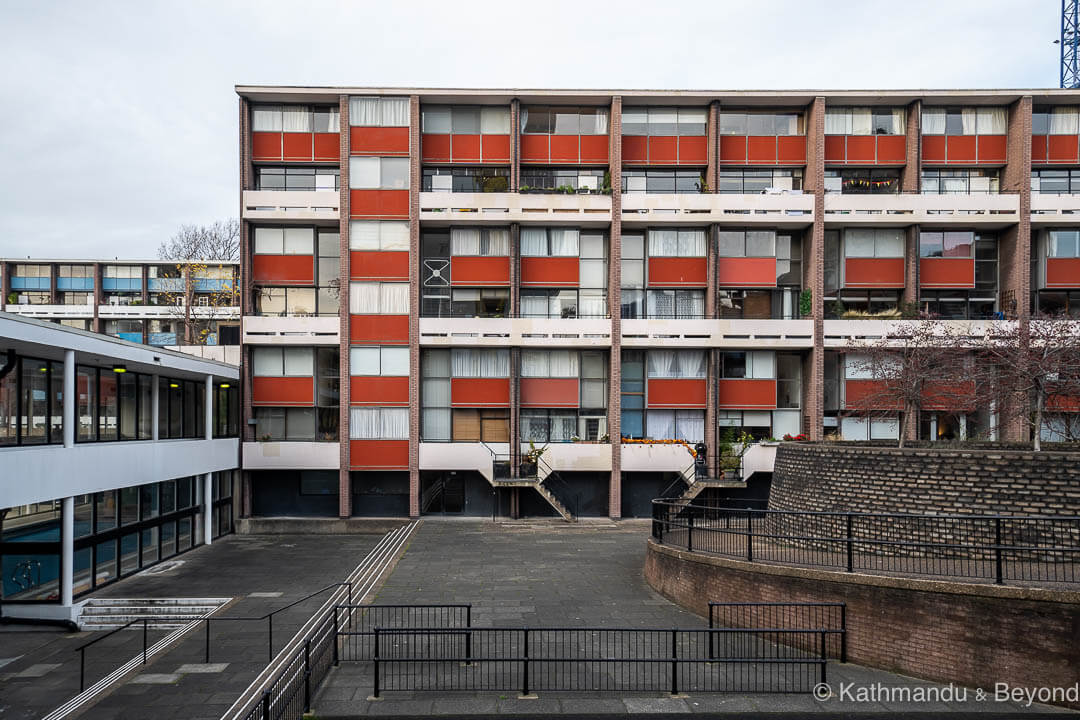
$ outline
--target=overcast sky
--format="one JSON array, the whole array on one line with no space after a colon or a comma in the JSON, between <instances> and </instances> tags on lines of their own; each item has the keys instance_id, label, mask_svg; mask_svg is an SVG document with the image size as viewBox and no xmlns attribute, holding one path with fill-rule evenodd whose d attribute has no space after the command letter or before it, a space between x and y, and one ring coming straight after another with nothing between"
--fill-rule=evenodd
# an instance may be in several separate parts
<instances>
[{"instance_id":1,"label":"overcast sky","mask_svg":"<svg viewBox=\"0 0 1080 720\"><path fill-rule=\"evenodd\" d=\"M917 88L1044 88L1058 85L1059 0L904 0L897 2L783 0L624 2L381 2L176 0L86 1L0 0L0 256L153 258L159 242L185 223L206 223L239 213L235 84L386 85L476 87L760 89Z\"/></svg>"}]
</instances>

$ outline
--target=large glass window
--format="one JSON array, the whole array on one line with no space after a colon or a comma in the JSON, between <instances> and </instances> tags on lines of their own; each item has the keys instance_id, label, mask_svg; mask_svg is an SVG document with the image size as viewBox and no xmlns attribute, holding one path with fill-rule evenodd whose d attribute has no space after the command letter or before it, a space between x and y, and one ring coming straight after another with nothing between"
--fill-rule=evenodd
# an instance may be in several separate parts
<instances>
[{"instance_id":1,"label":"large glass window","mask_svg":"<svg viewBox=\"0 0 1080 720\"><path fill-rule=\"evenodd\" d=\"M253 105L252 110L252 131L257 132L339 132L339 109L335 106L277 105Z\"/></svg>"},{"instance_id":2,"label":"large glass window","mask_svg":"<svg viewBox=\"0 0 1080 720\"><path fill-rule=\"evenodd\" d=\"M906 110L901 107L894 108L880 107L830 107L826 109L825 126L825 135L905 135L905 122Z\"/></svg>"},{"instance_id":3,"label":"large glass window","mask_svg":"<svg viewBox=\"0 0 1080 720\"><path fill-rule=\"evenodd\" d=\"M409 314L409 284L394 282L351 282L350 287L349 299L350 303L350 313L363 315L382 314L405 315Z\"/></svg>"},{"instance_id":4,"label":"large glass window","mask_svg":"<svg viewBox=\"0 0 1080 720\"><path fill-rule=\"evenodd\" d=\"M405 97L365 97L355 96L349 98L349 122L351 126L392 127L407 127L409 123L409 99Z\"/></svg>"},{"instance_id":5,"label":"large glass window","mask_svg":"<svg viewBox=\"0 0 1080 720\"><path fill-rule=\"evenodd\" d=\"M409 189L410 160L406 158L386 157L354 157L349 158L349 181L351 189L366 189L405 190Z\"/></svg>"},{"instance_id":6,"label":"large glass window","mask_svg":"<svg viewBox=\"0 0 1080 720\"><path fill-rule=\"evenodd\" d=\"M493 167L429 166L423 168L421 191L427 192L509 193L509 167Z\"/></svg>"},{"instance_id":7,"label":"large glass window","mask_svg":"<svg viewBox=\"0 0 1080 720\"><path fill-rule=\"evenodd\" d=\"M1000 189L1000 171L996 169L973 169L954 169L950 170L924 169L921 176L921 192L928 194L974 193L998 193Z\"/></svg>"},{"instance_id":8,"label":"large glass window","mask_svg":"<svg viewBox=\"0 0 1080 720\"><path fill-rule=\"evenodd\" d=\"M920 257L927 258L969 258L973 257L975 233L971 231L921 231L920 236Z\"/></svg>"},{"instance_id":9,"label":"large glass window","mask_svg":"<svg viewBox=\"0 0 1080 720\"><path fill-rule=\"evenodd\" d=\"M608 135L608 108L591 108L560 106L530 106L521 108L521 134L589 135Z\"/></svg>"},{"instance_id":10,"label":"large glass window","mask_svg":"<svg viewBox=\"0 0 1080 720\"><path fill-rule=\"evenodd\" d=\"M795 191L803 189L803 170L784 168L754 169L732 168L734 169L720 169L716 192L732 194L759 194L771 190Z\"/></svg>"},{"instance_id":11,"label":"large glass window","mask_svg":"<svg viewBox=\"0 0 1080 720\"><path fill-rule=\"evenodd\" d=\"M487 134L500 134L505 135L510 133L510 108L501 106L491 107L469 106L424 106L421 111L422 132L426 134L464 134L468 135Z\"/></svg>"},{"instance_id":12,"label":"large glass window","mask_svg":"<svg viewBox=\"0 0 1080 720\"><path fill-rule=\"evenodd\" d=\"M1080 258L1080 231L1059 229L1047 231L1046 252L1046 258Z\"/></svg>"},{"instance_id":13,"label":"large glass window","mask_svg":"<svg viewBox=\"0 0 1080 720\"><path fill-rule=\"evenodd\" d=\"M803 112L798 111L760 111L756 110L740 111L722 110L719 114L719 131L721 135L780 136L805 135Z\"/></svg>"},{"instance_id":14,"label":"large glass window","mask_svg":"<svg viewBox=\"0 0 1080 720\"><path fill-rule=\"evenodd\" d=\"M350 412L350 439L361 439L404 440L408 439L408 408L388 407L351 407Z\"/></svg>"},{"instance_id":15,"label":"large glass window","mask_svg":"<svg viewBox=\"0 0 1080 720\"><path fill-rule=\"evenodd\" d=\"M409 347L382 346L380 347L356 347L350 348L350 376L408 376L410 372L409 365Z\"/></svg>"},{"instance_id":16,"label":"large glass window","mask_svg":"<svg viewBox=\"0 0 1080 720\"><path fill-rule=\"evenodd\" d=\"M257 166L256 171L256 190L308 191L335 191L339 189L340 177L340 172L338 168L319 166Z\"/></svg>"},{"instance_id":17,"label":"large glass window","mask_svg":"<svg viewBox=\"0 0 1080 720\"><path fill-rule=\"evenodd\" d=\"M905 240L905 233L904 229L876 228L851 228L844 231L843 239L844 257L851 258L904 258Z\"/></svg>"},{"instance_id":18,"label":"large glass window","mask_svg":"<svg viewBox=\"0 0 1080 720\"><path fill-rule=\"evenodd\" d=\"M702 257L706 255L706 231L694 229L653 229L648 231L648 253L650 257Z\"/></svg>"},{"instance_id":19,"label":"large glass window","mask_svg":"<svg viewBox=\"0 0 1080 720\"><path fill-rule=\"evenodd\" d=\"M314 376L314 349L310 347L255 347L251 349L252 357L253 376L275 377L294 376Z\"/></svg>"},{"instance_id":20,"label":"large glass window","mask_svg":"<svg viewBox=\"0 0 1080 720\"><path fill-rule=\"evenodd\" d=\"M1076 169L1071 170L1065 169L1032 169L1031 186L1032 192L1046 194L1080 194L1080 170Z\"/></svg>"},{"instance_id":21,"label":"large glass window","mask_svg":"<svg viewBox=\"0 0 1080 720\"><path fill-rule=\"evenodd\" d=\"M270 227L262 226L254 228L253 250L255 254L277 254L314 255L314 249L315 229L311 227Z\"/></svg>"},{"instance_id":22,"label":"large glass window","mask_svg":"<svg viewBox=\"0 0 1080 720\"><path fill-rule=\"evenodd\" d=\"M701 107L682 107L678 108L668 107L629 107L622 110L622 132L624 136L705 136L709 109Z\"/></svg>"},{"instance_id":23,"label":"large glass window","mask_svg":"<svg viewBox=\"0 0 1080 720\"><path fill-rule=\"evenodd\" d=\"M899 169L825 169L825 191L829 193L856 194L897 194L900 190Z\"/></svg>"},{"instance_id":24,"label":"large glass window","mask_svg":"<svg viewBox=\"0 0 1080 720\"><path fill-rule=\"evenodd\" d=\"M410 247L409 223L405 221L386 221L352 220L349 225L349 245L351 250L382 251L408 251Z\"/></svg>"},{"instance_id":25,"label":"large glass window","mask_svg":"<svg viewBox=\"0 0 1080 720\"><path fill-rule=\"evenodd\" d=\"M576 193L586 193L590 194L611 193L609 172L599 168L563 168L541 167L522 167L519 192L526 193L534 192L543 193L561 192L565 194Z\"/></svg>"},{"instance_id":26,"label":"large glass window","mask_svg":"<svg viewBox=\"0 0 1080 720\"><path fill-rule=\"evenodd\" d=\"M973 107L953 108L923 107L921 131L923 135L1004 135L1007 131L1007 109L1003 107Z\"/></svg>"},{"instance_id":27,"label":"large glass window","mask_svg":"<svg viewBox=\"0 0 1080 720\"><path fill-rule=\"evenodd\" d=\"M624 193L661 193L688 194L704 192L706 184L702 170L647 169L627 169L622 172Z\"/></svg>"}]
</instances>

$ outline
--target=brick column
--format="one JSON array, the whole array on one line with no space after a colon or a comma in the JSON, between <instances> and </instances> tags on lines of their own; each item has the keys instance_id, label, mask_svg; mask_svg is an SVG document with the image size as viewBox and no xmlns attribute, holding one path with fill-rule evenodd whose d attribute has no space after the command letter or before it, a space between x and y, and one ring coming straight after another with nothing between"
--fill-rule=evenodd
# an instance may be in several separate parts
<instances>
[{"instance_id":1,"label":"brick column","mask_svg":"<svg viewBox=\"0 0 1080 720\"><path fill-rule=\"evenodd\" d=\"M901 191L905 193L915 193L920 191L921 165L921 100L915 100L907 106L906 119L906 159L905 166L901 172Z\"/></svg>"},{"instance_id":2,"label":"brick column","mask_svg":"<svg viewBox=\"0 0 1080 720\"><path fill-rule=\"evenodd\" d=\"M243 191L251 188L253 175L250 157L250 111L248 99L240 96L238 104L238 126L239 130L238 153L238 162L240 173L240 185L238 195L240 226L239 302L241 319L239 400L241 405L239 436L241 443L255 440L255 426L247 422L254 419L252 403L252 374L250 358L250 348L244 344L243 331L244 317L253 313L253 290L251 270L252 238L251 225L244 217ZM241 515L248 518L253 514L253 472L242 470ZM145 285L148 305L148 268L145 274L147 281Z\"/></svg>"},{"instance_id":3,"label":"brick column","mask_svg":"<svg viewBox=\"0 0 1080 720\"><path fill-rule=\"evenodd\" d=\"M824 321L823 284L825 220L824 215L824 138L825 99L817 96L807 110L807 162L804 191L815 194L813 227L805 234L804 251L804 289L810 289L812 296L813 343L808 362L804 362L803 391L803 418L804 430L812 440L820 440L823 434L824 372Z\"/></svg>"},{"instance_id":4,"label":"brick column","mask_svg":"<svg viewBox=\"0 0 1080 720\"><path fill-rule=\"evenodd\" d=\"M706 348L707 362L707 388L704 441L709 450L706 457L708 477L717 477L717 439L718 435L717 418L718 390L716 378L719 367L717 363L716 350ZM716 269L719 226L715 224L709 227L707 238L707 287L705 297L705 318L718 319L717 304L718 290L716 280ZM715 185L710 185L711 189L715 192Z\"/></svg>"},{"instance_id":5,"label":"brick column","mask_svg":"<svg viewBox=\"0 0 1080 720\"><path fill-rule=\"evenodd\" d=\"M339 101L339 246L339 419L339 518L351 517L352 509L350 440L349 423L350 397L350 369L349 365L350 331L349 295L350 265L349 235L350 221L349 166L350 143L349 120L349 97L340 94Z\"/></svg>"},{"instance_id":6,"label":"brick column","mask_svg":"<svg viewBox=\"0 0 1080 720\"><path fill-rule=\"evenodd\" d=\"M709 107L706 132L707 136L708 165L706 173L706 181L709 187L709 192L713 193L717 192L718 182L719 154L719 119L720 105L719 101L713 101Z\"/></svg>"},{"instance_id":7,"label":"brick column","mask_svg":"<svg viewBox=\"0 0 1080 720\"><path fill-rule=\"evenodd\" d=\"M516 98L511 101L510 110L510 149L511 153L510 184L510 188L511 192L517 192L519 187L520 179L520 100Z\"/></svg>"},{"instance_id":8,"label":"brick column","mask_svg":"<svg viewBox=\"0 0 1080 720\"><path fill-rule=\"evenodd\" d=\"M91 328L92 332L102 333L102 326L99 311L99 307L102 302L102 264L95 262L92 267L92 271L94 284L93 301L93 316Z\"/></svg>"},{"instance_id":9,"label":"brick column","mask_svg":"<svg viewBox=\"0 0 1080 720\"><path fill-rule=\"evenodd\" d=\"M59 304L58 281L58 263L50 263L50 304L54 305Z\"/></svg>"},{"instance_id":10,"label":"brick column","mask_svg":"<svg viewBox=\"0 0 1080 720\"><path fill-rule=\"evenodd\" d=\"M410 187L409 191L410 233L410 256L409 269L410 291L409 337L410 357L409 401L409 516L416 519L420 514L420 480L419 457L420 421L420 366L419 317L421 300L420 287L420 240L419 193L421 184L420 127L420 97L414 94L410 99Z\"/></svg>"},{"instance_id":11,"label":"brick column","mask_svg":"<svg viewBox=\"0 0 1080 720\"><path fill-rule=\"evenodd\" d=\"M621 518L621 397L620 393L621 377L621 168L621 116L622 96L613 96L611 106L609 129L609 170L611 178L611 221L609 250L608 301L611 324L611 340L608 413L608 431L612 449L612 468L609 489L609 518Z\"/></svg>"},{"instance_id":12,"label":"brick column","mask_svg":"<svg viewBox=\"0 0 1080 720\"><path fill-rule=\"evenodd\" d=\"M144 307L149 305L149 293L148 289L149 271L149 265L143 264L141 267L141 301ZM234 277L233 284L233 288L237 287L236 282ZM149 330L144 328L148 338ZM241 245L243 245L243 241L241 238Z\"/></svg>"},{"instance_id":13,"label":"brick column","mask_svg":"<svg viewBox=\"0 0 1080 720\"><path fill-rule=\"evenodd\" d=\"M510 410L509 421L511 477L517 478L519 473L521 446L519 424L520 396L520 348L510 347ZM520 223L512 223L510 227L510 289L508 315L512 318L520 317Z\"/></svg>"},{"instance_id":14,"label":"brick column","mask_svg":"<svg viewBox=\"0 0 1080 720\"><path fill-rule=\"evenodd\" d=\"M906 229L905 246L905 268L904 273L905 285L901 299L903 303L917 303L919 298L918 287L919 249L919 238L920 226L916 224L910 226Z\"/></svg>"},{"instance_id":15,"label":"brick column","mask_svg":"<svg viewBox=\"0 0 1080 720\"><path fill-rule=\"evenodd\" d=\"M4 308L8 304L8 296L11 292L10 281L10 274L14 266L10 263L4 262L0 264L0 308Z\"/></svg>"}]
</instances>

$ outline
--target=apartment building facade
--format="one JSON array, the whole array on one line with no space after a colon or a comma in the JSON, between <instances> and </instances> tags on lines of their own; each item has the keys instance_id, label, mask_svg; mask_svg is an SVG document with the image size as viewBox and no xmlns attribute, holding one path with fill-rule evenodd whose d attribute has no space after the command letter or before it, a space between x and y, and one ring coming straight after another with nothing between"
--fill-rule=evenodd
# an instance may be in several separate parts
<instances>
[{"instance_id":1,"label":"apartment building facade","mask_svg":"<svg viewBox=\"0 0 1080 720\"><path fill-rule=\"evenodd\" d=\"M637 516L694 461L687 446L705 445L706 477L722 477L716 449L733 438L842 433L848 440L942 434L957 424L945 407L902 428L847 412L845 383L861 380L847 350L913 308L968 326L1052 311L1080 316L1080 95L1073 91L677 92L238 87L241 171L245 511L257 515L415 516L428 513ZM1019 439L1021 428L991 428L1001 439Z\"/></svg>"},{"instance_id":2,"label":"apartment building facade","mask_svg":"<svg viewBox=\"0 0 1080 720\"><path fill-rule=\"evenodd\" d=\"M239 263L234 261L192 261L99 259L95 260L66 260L0 258L0 310L11 313L158 347L217 347L206 355L238 365L240 337Z\"/></svg>"}]
</instances>

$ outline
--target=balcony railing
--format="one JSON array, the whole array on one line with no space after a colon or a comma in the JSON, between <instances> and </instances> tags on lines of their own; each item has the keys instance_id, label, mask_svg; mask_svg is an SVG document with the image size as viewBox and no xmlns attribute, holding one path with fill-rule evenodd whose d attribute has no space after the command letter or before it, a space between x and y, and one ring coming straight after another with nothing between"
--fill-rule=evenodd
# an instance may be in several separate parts
<instances>
[{"instance_id":1,"label":"balcony railing","mask_svg":"<svg viewBox=\"0 0 1080 720\"><path fill-rule=\"evenodd\" d=\"M339 316L314 317L309 316L283 317L258 316L245 316L242 321L242 340L243 344L304 345L339 345L340 321Z\"/></svg>"},{"instance_id":2,"label":"balcony railing","mask_svg":"<svg viewBox=\"0 0 1080 720\"><path fill-rule=\"evenodd\" d=\"M281 190L267 191L249 190L243 192L243 218L250 220L280 221L285 220L315 220L338 219L341 195L336 191L287 191Z\"/></svg>"},{"instance_id":3,"label":"balcony railing","mask_svg":"<svg viewBox=\"0 0 1080 720\"><path fill-rule=\"evenodd\" d=\"M480 346L552 346L605 347L611 345L611 320L606 318L551 319L545 318L420 318L420 344L435 346L445 345Z\"/></svg>"},{"instance_id":4,"label":"balcony railing","mask_svg":"<svg viewBox=\"0 0 1080 720\"><path fill-rule=\"evenodd\" d=\"M784 227L802 227L812 224L814 213L814 195L797 192L785 192L776 194L623 194L622 199L622 218L624 223L643 223L680 221L690 223L765 224Z\"/></svg>"},{"instance_id":5,"label":"balcony railing","mask_svg":"<svg viewBox=\"0 0 1080 720\"><path fill-rule=\"evenodd\" d=\"M674 347L743 347L752 342L754 347L769 348L807 348L813 346L813 321L809 319L789 320L725 319L669 320L658 319L654 320L621 320L622 343L623 347L653 347L659 344Z\"/></svg>"},{"instance_id":6,"label":"balcony railing","mask_svg":"<svg viewBox=\"0 0 1080 720\"><path fill-rule=\"evenodd\" d=\"M917 223L1006 224L1019 221L1019 193L951 193L937 194L909 193L871 195L830 193L825 196L825 221L840 221L845 224L862 223L877 225L897 224L904 225Z\"/></svg>"},{"instance_id":7,"label":"balcony railing","mask_svg":"<svg viewBox=\"0 0 1080 720\"><path fill-rule=\"evenodd\" d=\"M609 195L576 194L468 193L422 192L420 196L420 216L422 220L459 222L473 224L504 224L512 222L544 222L607 223L611 221L611 199Z\"/></svg>"}]
</instances>

